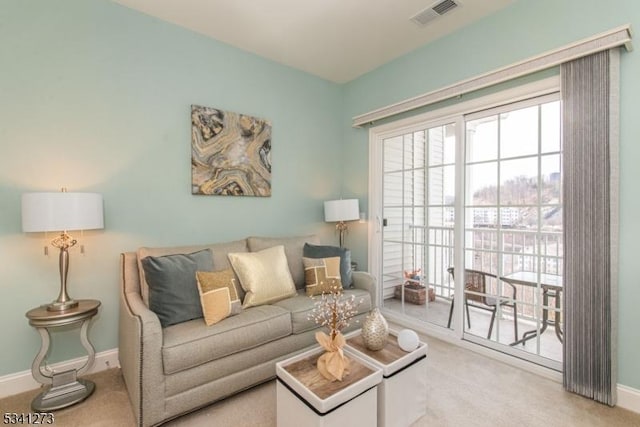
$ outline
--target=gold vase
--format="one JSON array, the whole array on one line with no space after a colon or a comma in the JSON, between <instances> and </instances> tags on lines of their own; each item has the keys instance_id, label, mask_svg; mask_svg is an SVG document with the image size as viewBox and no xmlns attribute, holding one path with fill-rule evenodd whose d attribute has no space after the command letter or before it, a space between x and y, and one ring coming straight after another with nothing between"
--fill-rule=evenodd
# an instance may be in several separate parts
<instances>
[{"instance_id":1,"label":"gold vase","mask_svg":"<svg viewBox=\"0 0 640 427\"><path fill-rule=\"evenodd\" d=\"M387 320L382 315L376 306L368 315L363 323L361 334L364 344L369 350L376 351L383 349L386 344L389 331Z\"/></svg>"}]
</instances>

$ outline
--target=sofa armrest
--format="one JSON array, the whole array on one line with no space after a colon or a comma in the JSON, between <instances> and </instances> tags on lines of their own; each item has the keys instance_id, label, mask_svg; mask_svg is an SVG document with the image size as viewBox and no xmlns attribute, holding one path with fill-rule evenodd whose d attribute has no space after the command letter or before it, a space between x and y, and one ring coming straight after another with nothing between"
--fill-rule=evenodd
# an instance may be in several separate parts
<instances>
[{"instance_id":1,"label":"sofa armrest","mask_svg":"<svg viewBox=\"0 0 640 427\"><path fill-rule=\"evenodd\" d=\"M367 272L361 271L353 271L352 275L353 279L353 287L365 290L369 292L371 296L372 306L377 308L378 304L378 294L375 277Z\"/></svg>"},{"instance_id":2,"label":"sofa armrest","mask_svg":"<svg viewBox=\"0 0 640 427\"><path fill-rule=\"evenodd\" d=\"M138 425L145 426L156 424L164 418L164 377L161 352L163 339L162 329L158 317L145 305L139 292L126 290L132 288L127 281L138 280L138 275L128 274L133 271L131 256L127 254L121 254L121 276L119 322L119 359L122 372Z\"/></svg>"}]
</instances>

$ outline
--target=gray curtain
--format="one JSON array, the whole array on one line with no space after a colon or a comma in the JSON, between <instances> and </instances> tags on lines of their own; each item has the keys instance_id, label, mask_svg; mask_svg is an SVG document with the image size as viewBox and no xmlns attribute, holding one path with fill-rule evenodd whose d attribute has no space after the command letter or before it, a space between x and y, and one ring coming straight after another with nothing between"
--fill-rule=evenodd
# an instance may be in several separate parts
<instances>
[{"instance_id":1,"label":"gray curtain","mask_svg":"<svg viewBox=\"0 0 640 427\"><path fill-rule=\"evenodd\" d=\"M617 160L618 50L600 52L561 65L563 135L564 259L564 303L563 314L565 331L563 384L567 390L612 406L616 404L617 338Z\"/></svg>"}]
</instances>

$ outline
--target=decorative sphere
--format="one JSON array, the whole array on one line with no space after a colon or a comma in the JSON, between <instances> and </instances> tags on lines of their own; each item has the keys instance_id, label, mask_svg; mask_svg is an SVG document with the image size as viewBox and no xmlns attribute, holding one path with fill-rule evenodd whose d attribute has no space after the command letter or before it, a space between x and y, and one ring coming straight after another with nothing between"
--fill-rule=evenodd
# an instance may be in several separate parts
<instances>
[{"instance_id":1,"label":"decorative sphere","mask_svg":"<svg viewBox=\"0 0 640 427\"><path fill-rule=\"evenodd\" d=\"M406 352L412 351L418 348L419 344L419 338L416 332L412 330L408 329L402 329L398 334L397 338L399 347Z\"/></svg>"}]
</instances>

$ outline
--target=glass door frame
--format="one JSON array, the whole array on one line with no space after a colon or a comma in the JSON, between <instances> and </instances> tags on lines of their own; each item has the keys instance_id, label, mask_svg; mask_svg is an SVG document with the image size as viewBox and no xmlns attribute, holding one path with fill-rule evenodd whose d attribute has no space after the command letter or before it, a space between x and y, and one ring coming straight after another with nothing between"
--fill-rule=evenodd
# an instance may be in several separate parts
<instances>
[{"instance_id":1,"label":"glass door frame","mask_svg":"<svg viewBox=\"0 0 640 427\"><path fill-rule=\"evenodd\" d=\"M422 114L369 128L369 198L368 263L370 272L381 284L382 272L382 217L383 195L382 182L383 140L392 137L449 123L456 122L456 176L455 181L456 195L463 195L465 190L464 162L465 154L465 135L464 116L479 111L558 92L560 88L559 76L554 76L462 102L455 105L438 109ZM383 311L390 319L433 335L467 341L559 371L562 371L562 363L548 363L549 359L517 349L469 334L464 332L463 275L455 275L454 283L455 301L453 314L455 321L452 329L410 319ZM457 196L455 200L454 253L454 268L459 271L464 268L465 250L464 240L465 224L464 212L465 199ZM377 305L382 306L383 290L381 285L378 289Z\"/></svg>"},{"instance_id":2,"label":"glass door frame","mask_svg":"<svg viewBox=\"0 0 640 427\"><path fill-rule=\"evenodd\" d=\"M383 271L384 247L383 218L385 208L384 203L384 179L385 175L384 166L384 141L395 138L401 138L424 131L425 137L424 178L425 188L423 208L424 212L424 226L418 227L423 230L422 255L421 265L424 269L429 262L430 248L439 246L429 244L429 209L432 208L430 201L431 191L428 178L431 169L439 166L429 165L429 150L428 141L429 130L453 124L455 128L455 138L456 142L453 166L457 163L459 141L462 136L463 119L461 115L441 117L432 121L391 130L378 135L380 142L374 146L375 155L378 160L376 166L381 171L379 188L375 193L371 193L374 203L379 203L379 213L373 218L374 232L379 235L380 245L370 246L370 257L378 261L369 264L371 273L375 272L379 285L379 299L382 305L385 289L383 285L387 277ZM408 245L415 246L420 245L410 238L406 238L404 227L401 240L402 254ZM455 241L456 231L454 227L454 252L451 266L455 265ZM400 206L391 208L402 208L402 220L404 225L405 216L404 211L405 203ZM405 308L406 300L401 300L402 308L401 314L405 316ZM454 190L458 188L458 177L454 181ZM402 171L409 171L403 165ZM403 283L403 278L399 276L400 283ZM425 304L425 310L428 310L428 304ZM403 189L402 194L406 194Z\"/></svg>"},{"instance_id":3,"label":"glass door frame","mask_svg":"<svg viewBox=\"0 0 640 427\"><path fill-rule=\"evenodd\" d=\"M516 347L504 348L506 344L484 338L466 331L463 331L463 339L495 349L542 365L558 371L562 371L562 362L520 349ZM465 115L465 135L466 133L466 123L483 117L498 116L505 113L561 100L558 91L550 94L540 95L494 108ZM538 218L537 230L534 232L536 249L535 253L530 255L535 261L538 283L535 288L540 296L540 300L531 304L536 312L536 330L541 329L542 310L554 308L549 306L542 307L542 288L540 284L541 266L541 261L544 257L541 251L541 237L544 233L541 229L540 218ZM509 231L502 228L501 221L498 221L496 232L496 241L498 246L495 251L498 261L496 275L501 278L504 274L503 267L503 258L506 254L503 246L503 234L509 234ZM498 152L496 159L488 162L508 162L524 158L528 159L537 158L538 168L540 174L540 162L545 158L562 153L540 151L540 146L537 153L524 156L504 157ZM467 259L465 251L470 250L464 240L466 234L475 230L467 228L466 213L469 208L465 202L463 208L463 249L463 256L462 265L466 264ZM510 207L509 203L503 205L500 199L500 167L497 171L497 205L493 208L497 209L497 217L501 218L501 209ZM462 194L469 196L465 188L467 181L465 175L467 166L486 162L470 162L465 156L461 165L463 178ZM541 185L537 187L537 208L539 217L542 204L541 197ZM495 332L498 337L501 329L500 322L495 323ZM501 308L498 304L496 318L501 318ZM536 336L537 351L539 354L540 337ZM523 302L516 297L516 301L520 306ZM464 156L467 147L462 147ZM480 252L487 251L481 248ZM536 178L540 181L540 175Z\"/></svg>"}]
</instances>

